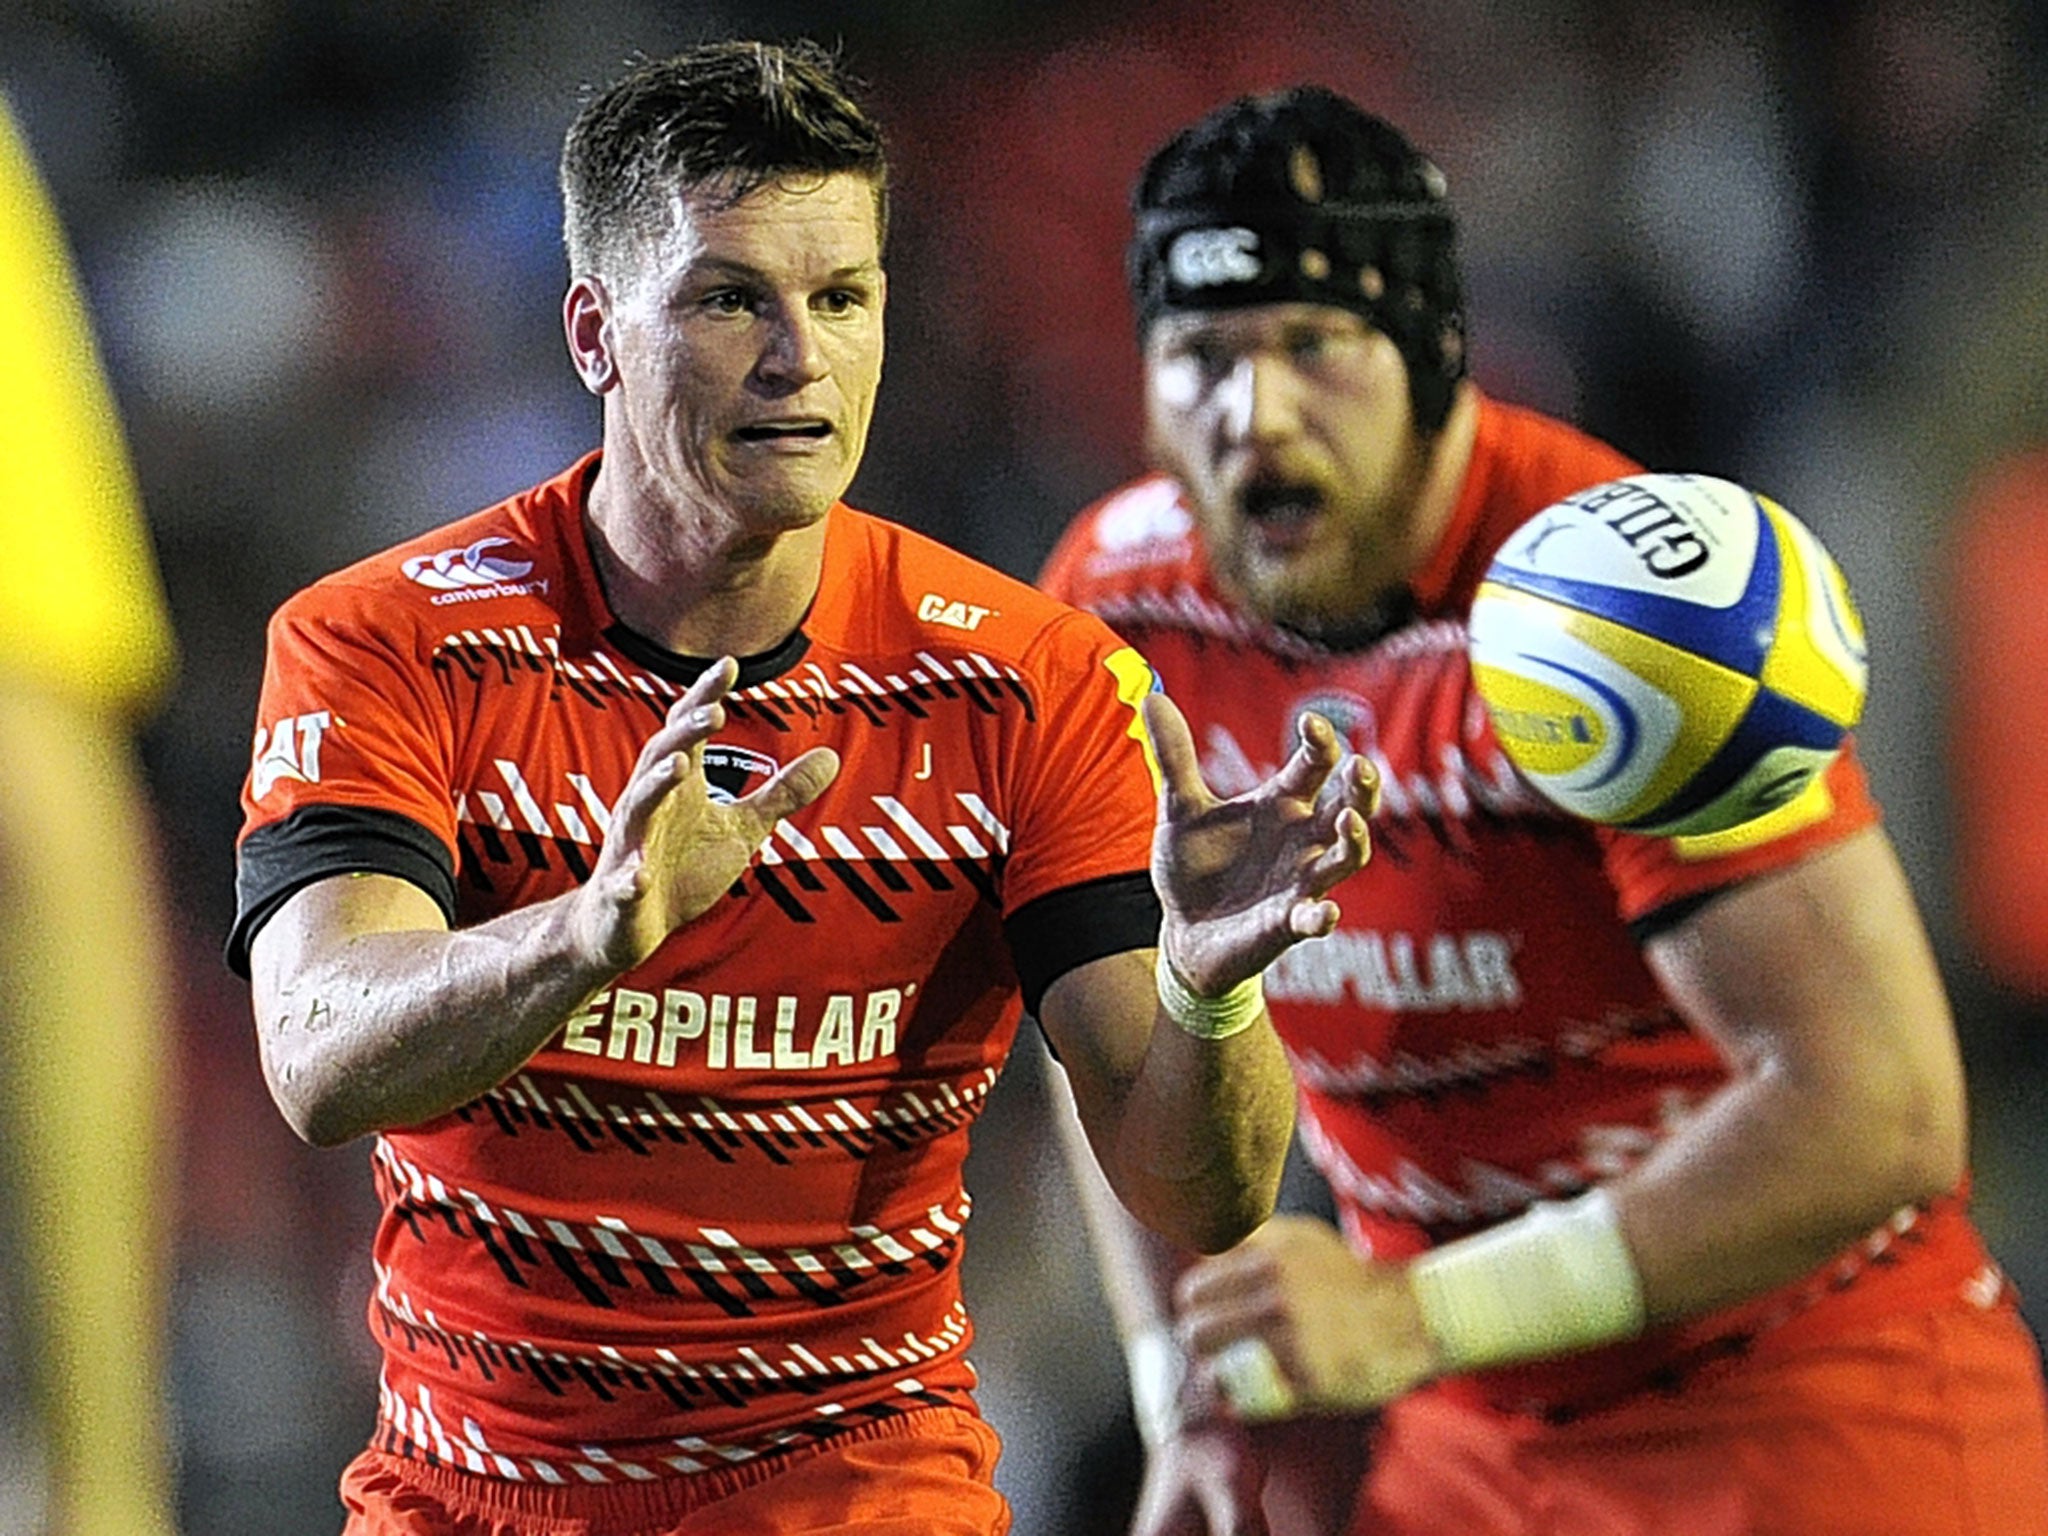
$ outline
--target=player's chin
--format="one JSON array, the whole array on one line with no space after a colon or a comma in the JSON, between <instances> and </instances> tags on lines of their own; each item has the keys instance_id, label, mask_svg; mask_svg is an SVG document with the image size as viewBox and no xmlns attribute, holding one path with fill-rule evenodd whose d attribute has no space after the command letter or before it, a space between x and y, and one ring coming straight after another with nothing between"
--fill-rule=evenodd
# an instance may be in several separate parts
<instances>
[{"instance_id":1,"label":"player's chin","mask_svg":"<svg viewBox=\"0 0 2048 1536\"><path fill-rule=\"evenodd\" d=\"M788 532L810 527L825 517L845 487L843 478L835 474L811 474L756 477L740 498L747 507L746 523L762 531Z\"/></svg>"},{"instance_id":2,"label":"player's chin","mask_svg":"<svg viewBox=\"0 0 2048 1536\"><path fill-rule=\"evenodd\" d=\"M1306 549L1282 556L1249 552L1239 563L1240 587L1249 605L1264 619L1292 627L1319 624L1328 617L1332 601L1329 561Z\"/></svg>"}]
</instances>

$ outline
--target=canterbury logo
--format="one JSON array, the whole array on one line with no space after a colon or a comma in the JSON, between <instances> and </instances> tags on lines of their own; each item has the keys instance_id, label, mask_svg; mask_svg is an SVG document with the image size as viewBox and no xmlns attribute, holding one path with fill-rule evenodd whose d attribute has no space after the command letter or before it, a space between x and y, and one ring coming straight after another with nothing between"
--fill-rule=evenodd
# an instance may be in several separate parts
<instances>
[{"instance_id":1,"label":"canterbury logo","mask_svg":"<svg viewBox=\"0 0 2048 1536\"><path fill-rule=\"evenodd\" d=\"M1185 290L1256 281L1262 270L1258 254L1259 239L1255 232L1245 227L1191 229L1176 237L1167 253L1167 267L1174 284Z\"/></svg>"},{"instance_id":2,"label":"canterbury logo","mask_svg":"<svg viewBox=\"0 0 2048 1536\"><path fill-rule=\"evenodd\" d=\"M482 539L464 548L445 550L435 554L410 557L402 565L403 575L420 585L439 591L493 586L516 581L532 572L532 562L493 556L486 551L512 543L508 538L494 536Z\"/></svg>"}]
</instances>

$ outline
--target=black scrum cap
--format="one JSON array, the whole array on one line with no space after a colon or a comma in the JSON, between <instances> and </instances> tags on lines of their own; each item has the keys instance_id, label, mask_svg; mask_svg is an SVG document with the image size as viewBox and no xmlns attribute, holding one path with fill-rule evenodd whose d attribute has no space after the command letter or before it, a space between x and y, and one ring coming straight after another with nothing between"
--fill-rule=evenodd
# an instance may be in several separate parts
<instances>
[{"instance_id":1,"label":"black scrum cap","mask_svg":"<svg viewBox=\"0 0 2048 1536\"><path fill-rule=\"evenodd\" d=\"M1162 312L1292 301L1338 305L1361 315L1395 342L1408 366L1415 419L1425 432L1440 428L1466 364L1462 291L1455 251L1455 221L1441 172L1394 127L1330 90L1303 86L1230 102L1178 134L1149 160L1132 195L1135 229L1126 265L1142 334Z\"/></svg>"}]
</instances>

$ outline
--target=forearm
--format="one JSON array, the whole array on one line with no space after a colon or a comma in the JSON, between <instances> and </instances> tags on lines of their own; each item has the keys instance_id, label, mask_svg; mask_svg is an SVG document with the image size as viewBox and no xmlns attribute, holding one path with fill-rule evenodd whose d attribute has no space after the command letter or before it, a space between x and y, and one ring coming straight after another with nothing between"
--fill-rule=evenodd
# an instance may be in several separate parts
<instances>
[{"instance_id":1,"label":"forearm","mask_svg":"<svg viewBox=\"0 0 2048 1536\"><path fill-rule=\"evenodd\" d=\"M1877 1227L1897 1209L1953 1189L1963 1168L1960 1144L1945 1113L1910 1096L1889 1103L1867 1092L1853 1095L1773 1072L1739 1081L1719 1095L1611 1188L1641 1278L1647 1318L1653 1324L1688 1318L1756 1296L1804 1275Z\"/></svg>"},{"instance_id":2,"label":"forearm","mask_svg":"<svg viewBox=\"0 0 2048 1536\"><path fill-rule=\"evenodd\" d=\"M406 881L378 874L329 877L298 891L261 927L250 944L251 974L263 1061L273 1096L298 1134L319 1145L423 1122L473 1101L511 1076L598 990L645 960L678 929L720 901L777 823L818 798L838 775L839 759L828 747L809 748L738 801L719 802L703 774L702 745L725 721L722 700L738 671L726 657L710 667L678 698L647 741L613 807L596 865L574 890L453 933L428 895Z\"/></svg>"},{"instance_id":3,"label":"forearm","mask_svg":"<svg viewBox=\"0 0 2048 1536\"><path fill-rule=\"evenodd\" d=\"M1225 1040L1194 1039L1161 1010L1138 1075L1130 1087L1105 1166L1120 1198L1136 1217L1169 1242L1199 1252L1217 1252L1241 1240L1272 1212L1293 1127L1294 1091L1285 1055L1262 1009L1256 1024Z\"/></svg>"},{"instance_id":4,"label":"forearm","mask_svg":"<svg viewBox=\"0 0 2048 1536\"><path fill-rule=\"evenodd\" d=\"M331 1145L371 1132L418 1124L472 1101L515 1073L616 969L571 943L568 896L515 911L473 928L354 932L303 964L263 954L259 935L257 993L259 1035L273 1096L297 1133L316 1145Z\"/></svg>"},{"instance_id":5,"label":"forearm","mask_svg":"<svg viewBox=\"0 0 2048 1536\"><path fill-rule=\"evenodd\" d=\"M1653 1326L1680 1322L1769 1292L1808 1273L1877 1226L1899 1206L1947 1190L1956 1170L1933 1159L1889 1156L1890 1123L1856 1095L1814 1093L1786 1073L1762 1073L1745 1078L1716 1097L1638 1166L1578 1200L1541 1203L1521 1217L1413 1260L1407 1276L1429 1352L1395 1375L1455 1373L1619 1342Z\"/></svg>"},{"instance_id":6,"label":"forearm","mask_svg":"<svg viewBox=\"0 0 2048 1536\"><path fill-rule=\"evenodd\" d=\"M53 699L26 700L0 689L1 896L7 1001L6 1102L31 1318L27 1355L51 1453L56 1530L168 1532L171 1502L162 1420L168 1196L173 1186L165 1130L168 979L150 865L152 839L121 727Z\"/></svg>"},{"instance_id":7,"label":"forearm","mask_svg":"<svg viewBox=\"0 0 2048 1536\"><path fill-rule=\"evenodd\" d=\"M1292 1131L1294 1092L1284 1053L1254 992L1250 1008L1233 1012L1223 1038L1200 1038L1174 1019L1161 1001L1155 951L1129 950L1077 967L1048 988L1038 1015L1060 1062L1092 1157L1125 1208L1170 1243L1194 1251L1217 1251L1240 1240L1271 1213Z\"/></svg>"},{"instance_id":8,"label":"forearm","mask_svg":"<svg viewBox=\"0 0 2048 1536\"><path fill-rule=\"evenodd\" d=\"M1426 1272L1447 1266L1464 1279L1501 1278L1500 1292L1537 1287L1540 1275L1592 1277L1557 1318L1624 1317L1623 1296L1634 1296L1637 1327L1684 1320L1765 1293L1813 1270L1905 1206L1952 1190L1964 1168L1966 1130L1960 1060L1940 979L1890 844L1873 830L1719 898L1645 951L1668 995L1693 1024L1718 1043L1734 1067L1730 1083L1678 1121L1647 1156L1603 1185L1603 1206L1577 1206L1567 1222L1554 1207L1418 1262ZM1610 1341L1596 1332L1573 1336L1576 1347ZM1470 1364L1492 1361L1455 1346L1449 1352ZM1478 1311L1504 1315L1479 1287ZM1520 1329L1523 1346L1543 1331Z\"/></svg>"},{"instance_id":9,"label":"forearm","mask_svg":"<svg viewBox=\"0 0 2048 1536\"><path fill-rule=\"evenodd\" d=\"M1065 1073L1055 1068L1046 1072L1049 1108L1073 1181L1076 1198L1103 1283L1103 1292L1120 1339L1127 1344L1144 1333L1172 1326L1171 1285L1190 1257L1136 1221L1110 1186L1088 1143Z\"/></svg>"},{"instance_id":10,"label":"forearm","mask_svg":"<svg viewBox=\"0 0 2048 1536\"><path fill-rule=\"evenodd\" d=\"M1145 1445L1155 1448L1180 1428L1187 1361L1172 1335L1171 1285L1191 1257L1137 1222L1114 1193L1090 1149L1064 1073L1054 1069L1046 1074L1049 1106L1069 1168L1103 1290L1126 1359L1134 1418Z\"/></svg>"},{"instance_id":11,"label":"forearm","mask_svg":"<svg viewBox=\"0 0 2048 1536\"><path fill-rule=\"evenodd\" d=\"M1810 1271L1905 1206L1949 1191L1965 1164L1966 1125L1961 1065L1946 997L1903 877L1882 834L1872 831L1707 907L1685 930L1652 944L1650 960L1673 998L1719 1040L1738 1066L1734 1080L1613 1186L1620 1215L1641 1272L1651 1321L1691 1316L1765 1291Z\"/></svg>"}]
</instances>

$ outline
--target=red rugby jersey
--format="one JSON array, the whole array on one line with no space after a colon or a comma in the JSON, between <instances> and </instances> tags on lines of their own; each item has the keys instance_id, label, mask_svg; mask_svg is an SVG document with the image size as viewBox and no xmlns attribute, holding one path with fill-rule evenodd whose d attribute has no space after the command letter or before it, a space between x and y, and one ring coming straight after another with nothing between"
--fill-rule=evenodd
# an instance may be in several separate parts
<instances>
[{"instance_id":1,"label":"red rugby jersey","mask_svg":"<svg viewBox=\"0 0 2048 1536\"><path fill-rule=\"evenodd\" d=\"M821 589L798 634L772 655L747 659L706 763L714 785L738 794L811 745L834 746L844 766L825 796L779 826L726 898L594 999L511 1079L451 1115L376 1139L372 1161L383 1207L370 1318L384 1352L379 1444L501 1478L588 1481L694 1472L930 1401L964 1401L973 1380L959 1282L967 1137L1016 1032L1022 994L1080 959L1156 941L1157 913L1146 875L1156 800L1135 710L1152 674L1101 622L904 529L841 506L831 510ZM318 582L274 617L240 849L240 905L229 959L245 966L248 937L293 889L349 868L400 874L436 894L459 927L565 891L585 875L641 743L700 667L623 631L606 608L586 546L582 508L595 454L552 481Z\"/></svg>"},{"instance_id":2,"label":"red rugby jersey","mask_svg":"<svg viewBox=\"0 0 2048 1536\"><path fill-rule=\"evenodd\" d=\"M1413 585L1415 617L1358 652L1335 654L1237 612L1217 590L1178 486L1159 476L1135 482L1088 509L1061 541L1040 581L1049 591L1100 614L1145 654L1191 719L1206 776L1221 794L1246 789L1286 757L1301 711L1317 709L1378 766L1384 787L1372 865L1339 892L1344 916L1335 934L1294 948L1267 974L1266 995L1301 1085L1304 1143L1332 1186L1346 1231L1365 1250L1397 1258L1515 1214L1539 1197L1566 1195L1628 1168L1726 1081L1723 1060L1671 1008L1646 965L1631 925L1758 872L1783 866L1877 817L1854 753L1845 753L1814 794L1769 824L1773 832L1681 841L1612 831L1557 812L1520 780L1499 748L1469 677L1464 616L1493 553L1517 525L1564 494L1639 468L1616 451L1538 414L1482 399L1474 458L1444 542ZM1817 1295L1809 1281L1762 1302L1621 1348L1496 1375L1487 1385L1498 1400L1557 1408L1720 1352ZM1944 1264L1913 1267L1935 1289L1973 1274L1986 1262L1958 1213L1946 1205L1876 1246L1941 1251Z\"/></svg>"}]
</instances>

